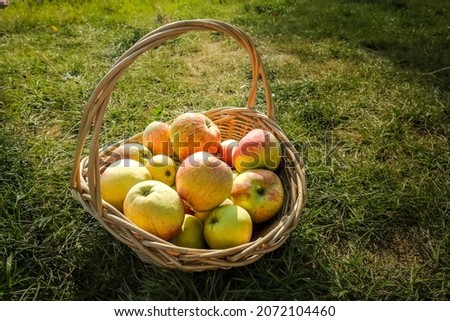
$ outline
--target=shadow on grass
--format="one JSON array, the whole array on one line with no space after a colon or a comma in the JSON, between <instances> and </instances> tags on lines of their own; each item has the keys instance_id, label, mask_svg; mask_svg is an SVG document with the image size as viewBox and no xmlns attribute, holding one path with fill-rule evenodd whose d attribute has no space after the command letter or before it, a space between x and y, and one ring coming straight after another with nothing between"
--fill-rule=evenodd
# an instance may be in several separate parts
<instances>
[{"instance_id":1,"label":"shadow on grass","mask_svg":"<svg viewBox=\"0 0 450 321\"><path fill-rule=\"evenodd\" d=\"M401 68L417 71L423 80L447 92L450 84L450 67L448 19L450 12L450 3L445 1L383 0L338 0L298 1L288 0L275 2L262 0L245 5L246 18L237 18L238 22L249 26L253 32L257 32L263 35L271 35L283 50L296 48L290 44L298 40L297 36L310 38L315 41L320 41L324 39L331 39L364 49L370 53L388 58L396 65Z\"/></svg>"},{"instance_id":2,"label":"shadow on grass","mask_svg":"<svg viewBox=\"0 0 450 321\"><path fill-rule=\"evenodd\" d=\"M297 233L291 237L277 250L267 254L255 263L243 267L223 270L188 273L160 268L142 262L125 246L117 242L111 242L110 236L99 232L99 246L93 247L85 253L71 279L73 286L72 300L169 301L218 301L222 300L237 301L251 300L256 301L314 301L371 299L418 299L418 294L407 288L398 290L402 283L398 279L411 277L406 270L386 270L380 274L377 257L369 259L354 249L349 249L349 256L341 258L329 252L325 243L317 234L304 235ZM414 283L414 288L426 285L427 279ZM428 293L426 289L422 289L420 297L427 297ZM432 280L434 286L438 286L442 280Z\"/></svg>"},{"instance_id":3,"label":"shadow on grass","mask_svg":"<svg viewBox=\"0 0 450 321\"><path fill-rule=\"evenodd\" d=\"M156 267L142 262L126 247L117 242L108 243L108 246L98 247L91 252L92 257L86 256L74 275L74 279L76 291L74 299L89 300L118 300L151 301L169 300L173 301L182 300L206 300L210 301L219 300L302 300L331 299L329 291L329 277L323 267L329 265L316 266L318 261L311 254L318 249L315 244L302 244L289 239L278 250L267 254L255 263L245 266L228 270L218 270L188 273ZM300 248L304 249L306 253L301 253Z\"/></svg>"}]
</instances>

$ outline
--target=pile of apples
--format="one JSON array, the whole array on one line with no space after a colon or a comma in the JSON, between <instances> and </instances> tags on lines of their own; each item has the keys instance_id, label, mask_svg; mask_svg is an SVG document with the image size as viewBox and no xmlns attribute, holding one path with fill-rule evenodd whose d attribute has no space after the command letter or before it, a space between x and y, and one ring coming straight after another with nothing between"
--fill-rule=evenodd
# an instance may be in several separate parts
<instances>
[{"instance_id":1,"label":"pile of apples","mask_svg":"<svg viewBox=\"0 0 450 321\"><path fill-rule=\"evenodd\" d=\"M285 194L282 182L275 172L282 158L281 144L271 132L260 129L251 130L239 140L233 139L222 140L220 130L214 122L202 113L183 113L170 124L154 121L143 130L142 142L125 143L116 148L106 160L109 164L101 175L101 190L103 200L122 212L129 220L142 229L162 239L181 247L198 248L225 249L247 243L251 240L255 225L267 221L276 215L282 208Z\"/></svg>"}]
</instances>

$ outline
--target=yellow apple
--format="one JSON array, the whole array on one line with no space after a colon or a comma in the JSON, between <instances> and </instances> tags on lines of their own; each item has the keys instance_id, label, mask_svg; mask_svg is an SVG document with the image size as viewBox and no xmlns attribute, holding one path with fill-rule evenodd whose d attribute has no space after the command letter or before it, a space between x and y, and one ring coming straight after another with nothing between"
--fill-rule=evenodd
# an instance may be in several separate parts
<instances>
[{"instance_id":1,"label":"yellow apple","mask_svg":"<svg viewBox=\"0 0 450 321\"><path fill-rule=\"evenodd\" d=\"M152 179L160 181L170 186L172 186L175 182L176 169L176 165L173 159L166 155L160 154L159 155L155 155L150 158L146 164L146 166L152 177Z\"/></svg>"},{"instance_id":2,"label":"yellow apple","mask_svg":"<svg viewBox=\"0 0 450 321\"><path fill-rule=\"evenodd\" d=\"M147 180L134 185L128 192L124 201L124 213L135 225L148 232L162 239L167 240L171 239L179 230L183 224L184 216L184 210L181 198L171 187L159 181L153 180Z\"/></svg>"},{"instance_id":3,"label":"yellow apple","mask_svg":"<svg viewBox=\"0 0 450 321\"><path fill-rule=\"evenodd\" d=\"M121 159L132 159L141 163L141 164L145 164L152 155L151 151L146 148L146 147L139 143L126 143L121 145L114 149L112 153L106 160L106 162L111 163Z\"/></svg>"},{"instance_id":4,"label":"yellow apple","mask_svg":"<svg viewBox=\"0 0 450 321\"><path fill-rule=\"evenodd\" d=\"M175 154L182 160L186 159L189 155L199 151L204 151L215 155L219 153L221 148L221 136L219 128L214 123L214 122L202 113L184 113L175 118L170 127L170 138Z\"/></svg>"},{"instance_id":5,"label":"yellow apple","mask_svg":"<svg viewBox=\"0 0 450 321\"><path fill-rule=\"evenodd\" d=\"M127 158L116 161L107 167L100 177L100 182L102 198L121 212L123 211L123 202L128 192L133 185L146 180L151 179L150 173L144 165L132 159L125 159Z\"/></svg>"},{"instance_id":6,"label":"yellow apple","mask_svg":"<svg viewBox=\"0 0 450 321\"><path fill-rule=\"evenodd\" d=\"M183 200L188 204L190 208L196 212L206 212L221 204L225 199L230 197L231 189L233 181L233 177L231 169L228 165L211 154L201 151L191 155L181 163L177 171L176 178L176 190Z\"/></svg>"},{"instance_id":7,"label":"yellow apple","mask_svg":"<svg viewBox=\"0 0 450 321\"><path fill-rule=\"evenodd\" d=\"M260 223L268 220L278 213L282 208L284 200L284 190L283 185L279 177L272 171L265 169L255 169L251 170L248 170L240 174L234 179L231 194L231 198L234 204L241 206L248 211L254 223Z\"/></svg>"},{"instance_id":8,"label":"yellow apple","mask_svg":"<svg viewBox=\"0 0 450 321\"><path fill-rule=\"evenodd\" d=\"M204 224L204 236L207 243L212 249L225 249L247 243L251 240L253 225L252 220L248 212L241 207L233 204L225 204L217 207L211 211Z\"/></svg>"},{"instance_id":9,"label":"yellow apple","mask_svg":"<svg viewBox=\"0 0 450 321\"><path fill-rule=\"evenodd\" d=\"M282 154L281 145L278 139L271 132L260 129L254 129L249 132L239 141L239 145L233 149L232 162L235 169L241 173L246 170L250 169L263 168L271 170L275 170L281 161Z\"/></svg>"},{"instance_id":10,"label":"yellow apple","mask_svg":"<svg viewBox=\"0 0 450 321\"><path fill-rule=\"evenodd\" d=\"M101 193L103 200L110 204L120 211L123 211L123 203L126 195L133 185L143 181L151 179L151 175L144 165L132 159L121 159L109 165L101 175L100 184L101 182Z\"/></svg>"},{"instance_id":11,"label":"yellow apple","mask_svg":"<svg viewBox=\"0 0 450 321\"><path fill-rule=\"evenodd\" d=\"M202 222L193 215L185 214L183 224L181 228L177 233L170 241L172 243L180 247L197 248L201 249L206 248L206 244L204 238L203 232L204 226Z\"/></svg>"},{"instance_id":12,"label":"yellow apple","mask_svg":"<svg viewBox=\"0 0 450 321\"><path fill-rule=\"evenodd\" d=\"M169 156L173 156L173 150L170 139L170 127L167 123L157 121L153 121L144 129L142 139L143 145L145 146L155 155L161 154Z\"/></svg>"}]
</instances>

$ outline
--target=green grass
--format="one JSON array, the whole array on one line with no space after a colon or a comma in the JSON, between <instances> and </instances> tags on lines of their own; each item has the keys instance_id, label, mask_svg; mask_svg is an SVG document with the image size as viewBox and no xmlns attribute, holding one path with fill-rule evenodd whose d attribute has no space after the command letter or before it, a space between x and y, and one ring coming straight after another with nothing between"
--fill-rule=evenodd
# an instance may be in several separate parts
<instances>
[{"instance_id":1,"label":"green grass","mask_svg":"<svg viewBox=\"0 0 450 321\"><path fill-rule=\"evenodd\" d=\"M253 1L216 0L207 5L202 1L15 1L0 12L1 196L0 233L0 298L6 300L450 300L450 103L450 68L448 21L450 10L448 1L381 0ZM192 18L215 18L233 23L249 33L262 54L274 95L277 121L297 147L306 165L308 188L308 201L298 226L284 245L252 265L240 268L191 274L164 270L143 263L125 246L113 239L72 197L68 187L77 133L84 105L98 82L120 55L146 33L167 22ZM105 144L138 132L154 119L167 120L184 111L209 109L226 105L245 106L250 68L244 52L230 40L218 34L194 33L172 41L141 57L119 82L106 113L101 143ZM258 95L258 109L264 111L264 95Z\"/></svg>"}]
</instances>

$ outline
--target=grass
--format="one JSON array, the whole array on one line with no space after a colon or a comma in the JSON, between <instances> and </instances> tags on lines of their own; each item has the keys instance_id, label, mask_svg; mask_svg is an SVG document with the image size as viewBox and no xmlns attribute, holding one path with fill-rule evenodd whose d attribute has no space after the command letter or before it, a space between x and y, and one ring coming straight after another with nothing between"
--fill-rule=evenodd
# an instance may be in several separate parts
<instances>
[{"instance_id":1,"label":"grass","mask_svg":"<svg viewBox=\"0 0 450 321\"><path fill-rule=\"evenodd\" d=\"M450 125L450 68L448 25L450 6L444 1L385 0L251 1L218 0L206 5L201 1L16 1L0 12L1 59L0 64L1 146L0 285L0 298L6 300L450 300L450 154L449 149ZM72 197L68 188L78 127L84 105L98 82L120 55L141 37L158 26L171 21L206 17L228 21L248 32L261 52L274 94L277 121L297 147L306 165L309 198L298 226L284 245L252 265L236 269L189 274L159 269L138 260L128 248L114 240ZM244 106L250 70L246 55L231 41L218 34L198 33L176 39L141 57L118 84L106 115L102 145L140 131L153 119L167 120L186 110L204 110L225 105ZM264 111L264 96L260 93L257 108Z\"/></svg>"}]
</instances>

